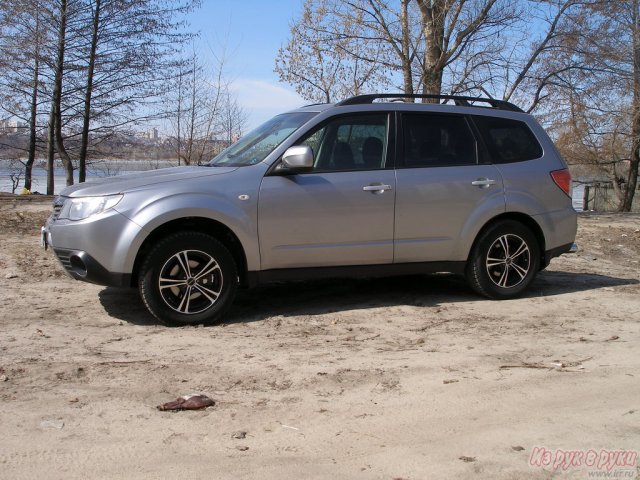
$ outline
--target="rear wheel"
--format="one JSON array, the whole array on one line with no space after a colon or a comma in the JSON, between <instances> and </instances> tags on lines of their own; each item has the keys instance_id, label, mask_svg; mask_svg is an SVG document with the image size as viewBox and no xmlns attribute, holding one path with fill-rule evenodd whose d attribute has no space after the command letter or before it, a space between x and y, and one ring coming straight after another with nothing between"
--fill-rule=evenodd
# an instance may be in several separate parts
<instances>
[{"instance_id":1,"label":"rear wheel","mask_svg":"<svg viewBox=\"0 0 640 480\"><path fill-rule=\"evenodd\" d=\"M538 243L534 234L526 227L520 223L513 221L501 221L491 226L480 235L472 251L467 267L467 279L471 287L478 293L491 299L508 299L520 295L533 281L540 267L540 252Z\"/></svg>"},{"instance_id":2,"label":"rear wheel","mask_svg":"<svg viewBox=\"0 0 640 480\"><path fill-rule=\"evenodd\" d=\"M210 324L219 321L233 301L237 287L237 269L232 255L224 245L211 236L198 232L181 232L167 236L154 246L146 257L142 265L139 278L139 288L143 301L151 313L162 322L168 325Z\"/></svg>"}]
</instances>

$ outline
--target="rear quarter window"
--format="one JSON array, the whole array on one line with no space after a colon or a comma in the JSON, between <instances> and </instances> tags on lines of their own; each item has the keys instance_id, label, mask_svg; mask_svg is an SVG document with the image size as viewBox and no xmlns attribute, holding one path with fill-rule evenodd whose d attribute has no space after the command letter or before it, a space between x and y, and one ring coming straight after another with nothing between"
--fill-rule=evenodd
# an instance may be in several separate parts
<instances>
[{"instance_id":1,"label":"rear quarter window","mask_svg":"<svg viewBox=\"0 0 640 480\"><path fill-rule=\"evenodd\" d=\"M480 132L491 157L492 163L496 163L500 164L526 161L542 157L543 151L538 141L526 123L520 121L502 118L479 116L473 116L473 120Z\"/></svg>"}]
</instances>

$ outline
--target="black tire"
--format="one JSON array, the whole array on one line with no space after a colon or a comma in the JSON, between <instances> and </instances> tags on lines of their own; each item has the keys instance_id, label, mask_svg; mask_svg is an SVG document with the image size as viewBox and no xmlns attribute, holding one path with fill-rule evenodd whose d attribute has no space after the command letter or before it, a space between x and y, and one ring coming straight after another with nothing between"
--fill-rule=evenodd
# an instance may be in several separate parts
<instances>
[{"instance_id":1,"label":"black tire","mask_svg":"<svg viewBox=\"0 0 640 480\"><path fill-rule=\"evenodd\" d=\"M224 245L209 235L198 232L182 232L169 235L158 242L147 254L141 266L139 278L139 291L148 310L165 325L176 326L198 324L211 324L219 321L232 303L237 289L237 268L232 255Z\"/></svg>"},{"instance_id":2,"label":"black tire","mask_svg":"<svg viewBox=\"0 0 640 480\"><path fill-rule=\"evenodd\" d=\"M505 219L490 226L479 235L473 248L467 264L466 273L467 280L472 289L481 295L493 299L509 299L519 296L533 281L540 267L540 249L537 239L530 229L518 222Z\"/></svg>"}]
</instances>

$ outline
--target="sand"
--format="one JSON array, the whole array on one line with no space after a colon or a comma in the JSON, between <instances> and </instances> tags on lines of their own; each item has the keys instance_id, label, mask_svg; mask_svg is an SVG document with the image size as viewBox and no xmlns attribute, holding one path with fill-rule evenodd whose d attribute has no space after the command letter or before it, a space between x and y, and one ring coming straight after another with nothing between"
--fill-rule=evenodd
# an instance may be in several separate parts
<instances>
[{"instance_id":1,"label":"sand","mask_svg":"<svg viewBox=\"0 0 640 480\"><path fill-rule=\"evenodd\" d=\"M566 450L640 450L640 215L581 214L579 220L579 253L556 258L522 299L492 302L474 295L460 278L445 275L278 284L241 292L223 324L210 327L168 328L157 324L144 308L135 290L108 288L74 281L66 276L52 254L39 248L39 227L49 213L49 200L19 201L3 197L0 208L0 479L84 479L88 478L379 479L476 478L511 479L586 478L590 469L582 465L561 470L528 463L535 447ZM197 391L212 397L217 405L201 411L161 412L155 406ZM640 470L630 466L627 478L637 478Z\"/></svg>"}]
</instances>

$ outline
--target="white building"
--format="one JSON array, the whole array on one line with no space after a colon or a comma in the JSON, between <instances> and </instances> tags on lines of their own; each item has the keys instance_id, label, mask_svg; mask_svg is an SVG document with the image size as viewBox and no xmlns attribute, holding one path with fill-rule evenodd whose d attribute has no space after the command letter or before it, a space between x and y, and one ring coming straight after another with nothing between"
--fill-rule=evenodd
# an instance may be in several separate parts
<instances>
[{"instance_id":1,"label":"white building","mask_svg":"<svg viewBox=\"0 0 640 480\"><path fill-rule=\"evenodd\" d=\"M159 136L157 128L153 128L147 131L146 137L151 140L158 140L159 138Z\"/></svg>"},{"instance_id":2,"label":"white building","mask_svg":"<svg viewBox=\"0 0 640 480\"><path fill-rule=\"evenodd\" d=\"M5 133L18 133L19 131L27 128L27 124L23 122L19 122L16 120L0 120L0 132Z\"/></svg>"}]
</instances>

